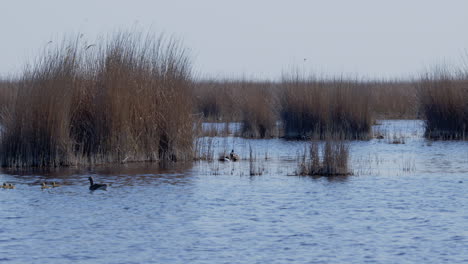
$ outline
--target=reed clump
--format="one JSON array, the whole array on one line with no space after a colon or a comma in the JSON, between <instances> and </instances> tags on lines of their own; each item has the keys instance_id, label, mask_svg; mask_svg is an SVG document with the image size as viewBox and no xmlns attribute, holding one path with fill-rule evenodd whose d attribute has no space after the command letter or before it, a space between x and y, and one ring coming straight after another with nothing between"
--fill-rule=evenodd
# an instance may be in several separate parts
<instances>
[{"instance_id":1,"label":"reed clump","mask_svg":"<svg viewBox=\"0 0 468 264\"><path fill-rule=\"evenodd\" d=\"M349 145L341 140L327 140L322 148L320 148L318 143L314 141L310 143L308 149L305 149L304 153L298 167L298 175L305 176L342 176L353 175L348 165L349 157Z\"/></svg>"},{"instance_id":2,"label":"reed clump","mask_svg":"<svg viewBox=\"0 0 468 264\"><path fill-rule=\"evenodd\" d=\"M191 92L191 77L190 64L185 51L177 42L149 35L123 32L93 45L88 45L79 38L66 42L55 50L46 52L31 66L26 69L17 83L17 93L14 104L4 118L0 144L1 165L9 167L48 167L136 161L177 160L191 159L194 135Z\"/></svg>"},{"instance_id":3,"label":"reed clump","mask_svg":"<svg viewBox=\"0 0 468 264\"><path fill-rule=\"evenodd\" d=\"M432 139L453 140L467 139L468 133L468 78L465 76L451 73L446 70L438 70L423 77L418 85L418 94L421 106L420 106L425 122L425 136Z\"/></svg>"},{"instance_id":4,"label":"reed clump","mask_svg":"<svg viewBox=\"0 0 468 264\"><path fill-rule=\"evenodd\" d=\"M356 81L347 81L339 79L328 81L302 78L298 76L286 77L282 83L282 112L281 117L285 132L285 137L296 139L306 139L310 138L323 139L327 136L331 135L337 138L356 139L367 139L370 135L373 119L372 112L370 106L371 90Z\"/></svg>"}]
</instances>

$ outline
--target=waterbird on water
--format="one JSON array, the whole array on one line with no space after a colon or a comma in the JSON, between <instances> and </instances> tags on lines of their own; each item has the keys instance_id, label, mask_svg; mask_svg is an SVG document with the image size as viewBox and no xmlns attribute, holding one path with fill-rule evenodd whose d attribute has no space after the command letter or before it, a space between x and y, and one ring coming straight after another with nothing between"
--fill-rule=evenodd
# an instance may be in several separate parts
<instances>
[{"instance_id":1,"label":"waterbird on water","mask_svg":"<svg viewBox=\"0 0 468 264\"><path fill-rule=\"evenodd\" d=\"M98 184L94 183L94 181L93 177L89 177L88 180L90 181L90 185L89 190L93 191L96 190L107 190L108 184Z\"/></svg>"},{"instance_id":2,"label":"waterbird on water","mask_svg":"<svg viewBox=\"0 0 468 264\"><path fill-rule=\"evenodd\" d=\"M53 188L60 187L59 183L58 185L54 180L52 183L52 186Z\"/></svg>"},{"instance_id":3,"label":"waterbird on water","mask_svg":"<svg viewBox=\"0 0 468 264\"><path fill-rule=\"evenodd\" d=\"M47 183L43 182L41 184L41 189L45 190L43 189L49 189L50 187L45 184Z\"/></svg>"},{"instance_id":4,"label":"waterbird on water","mask_svg":"<svg viewBox=\"0 0 468 264\"><path fill-rule=\"evenodd\" d=\"M233 151L235 150L232 150L230 154L230 160L232 161L236 161L240 160L240 156Z\"/></svg>"}]
</instances>

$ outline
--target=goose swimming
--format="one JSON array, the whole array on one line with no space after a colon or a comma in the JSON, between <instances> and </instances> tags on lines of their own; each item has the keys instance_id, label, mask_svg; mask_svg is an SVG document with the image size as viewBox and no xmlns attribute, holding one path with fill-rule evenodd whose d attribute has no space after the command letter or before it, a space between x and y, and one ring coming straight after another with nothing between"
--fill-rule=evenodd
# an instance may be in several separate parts
<instances>
[{"instance_id":1,"label":"goose swimming","mask_svg":"<svg viewBox=\"0 0 468 264\"><path fill-rule=\"evenodd\" d=\"M93 191L98 190L107 190L108 184L98 184L94 183L94 181L93 177L89 177L88 180L90 181L90 185L89 190Z\"/></svg>"}]
</instances>

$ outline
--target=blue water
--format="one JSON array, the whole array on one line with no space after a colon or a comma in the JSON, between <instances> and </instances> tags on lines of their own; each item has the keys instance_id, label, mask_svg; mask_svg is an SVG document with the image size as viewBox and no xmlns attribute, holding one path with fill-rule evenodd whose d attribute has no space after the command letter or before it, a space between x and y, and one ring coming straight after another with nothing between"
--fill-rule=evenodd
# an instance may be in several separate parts
<instances>
[{"instance_id":1,"label":"blue water","mask_svg":"<svg viewBox=\"0 0 468 264\"><path fill-rule=\"evenodd\" d=\"M418 121L385 121L375 128L386 135L386 139L351 142L350 162L355 176L332 178L317 178L292 176L297 168L297 156L304 150L305 142L277 140L248 140L237 138L215 138L216 154L234 149L243 157L249 156L249 146L256 157L254 165L261 169L262 176L249 176L250 163L246 160L236 163L200 162L167 168L137 164L74 170L59 170L46 173L29 171L18 172L4 171L0 176L0 182L10 182L17 185L15 190L0 190L0 263L468 263L468 142L430 142L422 138L422 123ZM108 191L89 192L87 178L92 174L96 181L112 184ZM56 181L63 186L41 191L41 181ZM403 137L406 144L390 144L394 137Z\"/></svg>"}]
</instances>

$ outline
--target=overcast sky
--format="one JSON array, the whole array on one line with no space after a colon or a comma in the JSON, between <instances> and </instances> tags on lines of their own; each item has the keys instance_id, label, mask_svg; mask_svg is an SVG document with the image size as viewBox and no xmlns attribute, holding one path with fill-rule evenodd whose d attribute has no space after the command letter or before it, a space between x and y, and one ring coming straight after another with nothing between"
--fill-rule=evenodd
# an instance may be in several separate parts
<instances>
[{"instance_id":1,"label":"overcast sky","mask_svg":"<svg viewBox=\"0 0 468 264\"><path fill-rule=\"evenodd\" d=\"M186 47L190 49L195 71L204 76L233 78L242 76L260 78L278 78L281 73L295 67L305 71L312 71L322 74L349 74L377 78L403 77L420 73L424 68L435 64L460 62L460 57L468 50L468 0L292 0L286 1L264 0L170 0L166 1L150 0L68 0L14 1L0 0L0 71L1 75L18 72L28 59L37 55L49 40L73 33L82 33L91 40L97 35L134 27L170 34L182 39Z\"/></svg>"}]
</instances>

